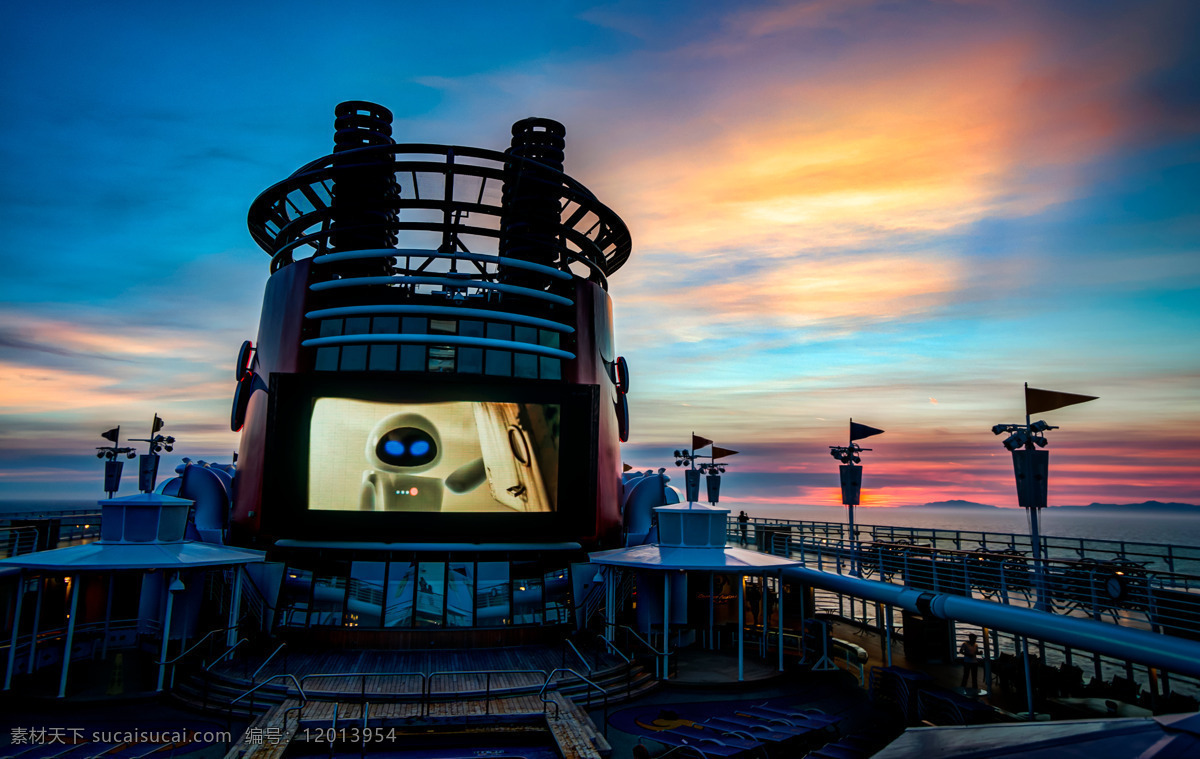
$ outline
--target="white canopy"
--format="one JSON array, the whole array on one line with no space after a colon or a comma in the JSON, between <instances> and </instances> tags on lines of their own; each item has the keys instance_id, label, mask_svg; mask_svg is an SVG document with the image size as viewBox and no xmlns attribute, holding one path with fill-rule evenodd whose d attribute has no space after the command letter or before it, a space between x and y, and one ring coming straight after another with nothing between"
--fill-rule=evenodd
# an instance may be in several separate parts
<instances>
[{"instance_id":1,"label":"white canopy","mask_svg":"<svg viewBox=\"0 0 1200 759\"><path fill-rule=\"evenodd\" d=\"M798 565L798 561L746 549L727 547L719 549L713 548L689 548L653 545L642 545L591 553L588 558L594 564L633 568L665 570L669 569L727 571L745 574L760 574Z\"/></svg>"}]
</instances>

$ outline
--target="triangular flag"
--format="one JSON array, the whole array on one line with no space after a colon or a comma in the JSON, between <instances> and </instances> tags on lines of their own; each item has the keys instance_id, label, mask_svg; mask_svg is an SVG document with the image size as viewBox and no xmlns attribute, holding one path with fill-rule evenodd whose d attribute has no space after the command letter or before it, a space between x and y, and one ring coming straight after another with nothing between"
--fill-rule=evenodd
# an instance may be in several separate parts
<instances>
[{"instance_id":1,"label":"triangular flag","mask_svg":"<svg viewBox=\"0 0 1200 759\"><path fill-rule=\"evenodd\" d=\"M162 429L165 423L156 413L152 425L152 435Z\"/></svg>"},{"instance_id":2,"label":"triangular flag","mask_svg":"<svg viewBox=\"0 0 1200 759\"><path fill-rule=\"evenodd\" d=\"M705 447L713 442L712 440L698 436L693 433L692 436L692 450L694 450Z\"/></svg>"},{"instance_id":3,"label":"triangular flag","mask_svg":"<svg viewBox=\"0 0 1200 759\"><path fill-rule=\"evenodd\" d=\"M1039 414L1048 411L1097 399L1097 396L1091 396L1031 388L1026 386L1025 390L1026 412L1029 415Z\"/></svg>"},{"instance_id":4,"label":"triangular flag","mask_svg":"<svg viewBox=\"0 0 1200 759\"><path fill-rule=\"evenodd\" d=\"M621 464L623 468L623 472L627 472L632 470L634 468L626 463Z\"/></svg>"},{"instance_id":5,"label":"triangular flag","mask_svg":"<svg viewBox=\"0 0 1200 759\"><path fill-rule=\"evenodd\" d=\"M738 451L718 447L714 445L712 449L712 459L733 455L738 453Z\"/></svg>"},{"instance_id":6,"label":"triangular flag","mask_svg":"<svg viewBox=\"0 0 1200 759\"><path fill-rule=\"evenodd\" d=\"M115 443L117 443L119 438L119 426L117 427L100 434L103 438Z\"/></svg>"},{"instance_id":7,"label":"triangular flag","mask_svg":"<svg viewBox=\"0 0 1200 759\"><path fill-rule=\"evenodd\" d=\"M852 441L884 433L884 430L871 427L863 424L855 423L850 421L850 440Z\"/></svg>"}]
</instances>

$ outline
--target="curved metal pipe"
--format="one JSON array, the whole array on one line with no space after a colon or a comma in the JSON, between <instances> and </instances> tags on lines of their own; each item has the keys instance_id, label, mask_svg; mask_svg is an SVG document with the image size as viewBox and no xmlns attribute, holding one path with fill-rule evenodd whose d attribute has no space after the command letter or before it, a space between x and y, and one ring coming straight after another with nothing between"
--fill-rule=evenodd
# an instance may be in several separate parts
<instances>
[{"instance_id":1,"label":"curved metal pipe","mask_svg":"<svg viewBox=\"0 0 1200 759\"><path fill-rule=\"evenodd\" d=\"M782 570L788 578L815 587L871 600L919 613L1001 630L1160 668L1167 671L1200 677L1200 642L1106 623L942 593L938 593L799 567L793 567Z\"/></svg>"}]
</instances>

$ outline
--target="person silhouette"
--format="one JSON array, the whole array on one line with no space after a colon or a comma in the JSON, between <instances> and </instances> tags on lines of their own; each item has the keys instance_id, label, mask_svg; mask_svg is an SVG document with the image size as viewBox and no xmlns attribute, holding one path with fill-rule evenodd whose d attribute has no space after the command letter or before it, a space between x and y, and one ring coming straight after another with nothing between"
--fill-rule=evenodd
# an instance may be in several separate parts
<instances>
[{"instance_id":1,"label":"person silhouette","mask_svg":"<svg viewBox=\"0 0 1200 759\"><path fill-rule=\"evenodd\" d=\"M967 641L961 645L959 650L962 655L963 671L960 687L966 688L969 674L972 683L971 687L978 690L978 670L980 660L979 656L980 650L976 642L977 638L976 633L970 633Z\"/></svg>"}]
</instances>

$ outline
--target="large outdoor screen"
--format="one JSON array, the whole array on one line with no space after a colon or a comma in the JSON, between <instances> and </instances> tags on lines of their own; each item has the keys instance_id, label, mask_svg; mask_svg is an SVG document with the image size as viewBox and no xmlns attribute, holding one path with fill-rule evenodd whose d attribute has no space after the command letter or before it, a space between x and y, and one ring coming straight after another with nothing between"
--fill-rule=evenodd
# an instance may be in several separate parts
<instances>
[{"instance_id":1,"label":"large outdoor screen","mask_svg":"<svg viewBox=\"0 0 1200 759\"><path fill-rule=\"evenodd\" d=\"M396 512L552 512L556 510L562 411L559 404L544 403L488 402L402 403L323 397L315 400L309 428L308 472L308 509Z\"/></svg>"},{"instance_id":2,"label":"large outdoor screen","mask_svg":"<svg viewBox=\"0 0 1200 759\"><path fill-rule=\"evenodd\" d=\"M263 528L269 535L309 540L401 543L420 542L543 542L576 540L595 532L598 387L555 382L501 378L415 377L361 373L332 373L271 375L262 506Z\"/></svg>"}]
</instances>

